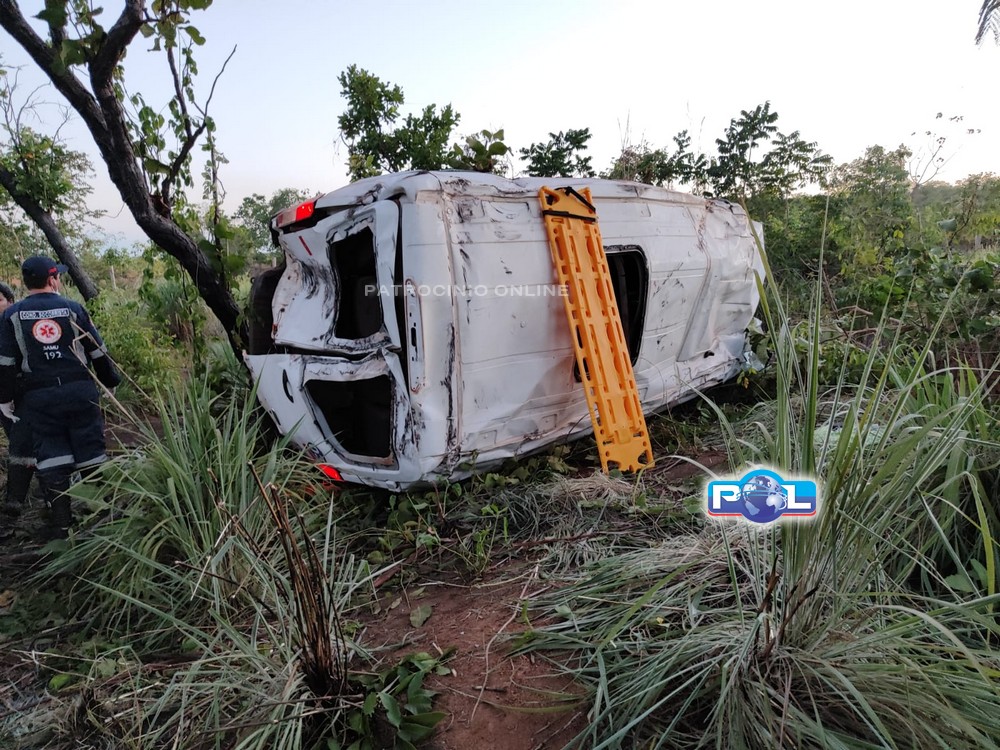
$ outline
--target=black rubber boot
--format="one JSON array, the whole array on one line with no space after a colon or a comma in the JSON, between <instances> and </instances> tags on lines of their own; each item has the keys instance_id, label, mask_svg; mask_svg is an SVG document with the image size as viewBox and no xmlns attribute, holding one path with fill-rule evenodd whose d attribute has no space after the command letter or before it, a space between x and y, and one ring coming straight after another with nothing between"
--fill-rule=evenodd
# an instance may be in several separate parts
<instances>
[{"instance_id":1,"label":"black rubber boot","mask_svg":"<svg viewBox=\"0 0 1000 750\"><path fill-rule=\"evenodd\" d=\"M49 539L65 539L68 535L69 528L72 524L72 518L69 495L64 494L70 487L69 477L61 472L55 475L43 473L39 475L46 502L49 509L47 525L41 530L41 537L43 541Z\"/></svg>"},{"instance_id":2,"label":"black rubber boot","mask_svg":"<svg viewBox=\"0 0 1000 750\"><path fill-rule=\"evenodd\" d=\"M73 522L69 496L65 494L60 494L52 500L50 508L50 520L49 525L50 537L54 539L63 539L67 538L69 529Z\"/></svg>"},{"instance_id":3,"label":"black rubber boot","mask_svg":"<svg viewBox=\"0 0 1000 750\"><path fill-rule=\"evenodd\" d=\"M34 466L13 463L8 465L8 476L3 511L6 516L16 518L26 506L32 478L35 472Z\"/></svg>"}]
</instances>

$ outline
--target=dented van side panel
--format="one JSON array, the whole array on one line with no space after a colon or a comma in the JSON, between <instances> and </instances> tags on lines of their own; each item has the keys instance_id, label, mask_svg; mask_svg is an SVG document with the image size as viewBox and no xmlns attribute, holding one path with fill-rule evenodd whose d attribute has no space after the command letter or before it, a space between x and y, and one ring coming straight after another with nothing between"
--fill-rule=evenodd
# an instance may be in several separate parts
<instances>
[{"instance_id":1,"label":"dented van side panel","mask_svg":"<svg viewBox=\"0 0 1000 750\"><path fill-rule=\"evenodd\" d=\"M505 180L494 176L448 173L410 173L366 180L329 194L316 204L324 212L312 226L294 227L279 236L287 264L272 298L274 351L246 357L259 381L258 396L280 428L318 459L337 467L346 479L395 489L464 475L592 430L575 364L562 291L558 286L536 197L541 184L591 187L644 409L651 411L692 397L695 390L733 377L744 363L745 331L758 304L755 275L761 268L748 220L739 207L640 185L593 180Z\"/></svg>"}]
</instances>

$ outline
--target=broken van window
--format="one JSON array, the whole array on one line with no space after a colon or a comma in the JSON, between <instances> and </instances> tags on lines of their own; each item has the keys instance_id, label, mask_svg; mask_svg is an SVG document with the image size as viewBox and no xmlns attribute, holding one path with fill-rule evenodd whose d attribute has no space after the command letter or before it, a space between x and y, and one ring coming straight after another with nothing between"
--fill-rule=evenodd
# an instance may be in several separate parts
<instances>
[{"instance_id":1,"label":"broken van window","mask_svg":"<svg viewBox=\"0 0 1000 750\"><path fill-rule=\"evenodd\" d=\"M359 231L329 245L330 263L336 274L339 286L339 291L334 330L335 337L342 339L363 339L378 333L382 327L382 312L378 289L374 236L370 227L365 227Z\"/></svg>"},{"instance_id":2,"label":"broken van window","mask_svg":"<svg viewBox=\"0 0 1000 750\"><path fill-rule=\"evenodd\" d=\"M305 385L309 395L325 418L330 434L345 452L358 457L373 459L391 459L392 385L389 376L382 375L377 377L347 381L308 380Z\"/></svg>"}]
</instances>

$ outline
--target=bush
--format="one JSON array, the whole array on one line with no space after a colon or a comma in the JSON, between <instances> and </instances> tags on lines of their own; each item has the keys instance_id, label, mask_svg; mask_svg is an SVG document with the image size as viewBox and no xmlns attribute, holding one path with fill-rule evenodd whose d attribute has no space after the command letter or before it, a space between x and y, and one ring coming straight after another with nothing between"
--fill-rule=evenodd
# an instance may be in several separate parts
<instances>
[{"instance_id":1,"label":"bush","mask_svg":"<svg viewBox=\"0 0 1000 750\"><path fill-rule=\"evenodd\" d=\"M122 386L123 400L132 395L137 398L144 398L143 394L154 394L161 388L167 391L176 389L181 381L181 374L186 362L186 356L182 350L178 350L149 316L147 308L140 302L118 294L105 292L89 304L89 311L108 348L110 354L126 378Z\"/></svg>"},{"instance_id":2,"label":"bush","mask_svg":"<svg viewBox=\"0 0 1000 750\"><path fill-rule=\"evenodd\" d=\"M87 681L81 710L73 712L74 740L85 736L96 747L167 747L300 748L375 747L388 736L395 747L407 748L431 734L443 715L430 710L434 693L422 685L426 675L448 673L437 658L415 653L380 674L348 672L350 661L364 656L346 634L341 617L355 599L369 596L374 575L366 563L341 550L334 522L334 504L309 481L316 478L312 465L287 449L287 441L269 442L261 433L261 414L249 389L241 398L220 399L200 380L165 396L158 406L163 435L148 431L142 451L104 465L94 481L76 485L72 494L103 517L93 527L75 535L48 563L39 580L43 587L59 579L75 581L71 596L81 618L104 641L119 638L130 645L101 655L82 676L78 658L73 670Z\"/></svg>"}]
</instances>

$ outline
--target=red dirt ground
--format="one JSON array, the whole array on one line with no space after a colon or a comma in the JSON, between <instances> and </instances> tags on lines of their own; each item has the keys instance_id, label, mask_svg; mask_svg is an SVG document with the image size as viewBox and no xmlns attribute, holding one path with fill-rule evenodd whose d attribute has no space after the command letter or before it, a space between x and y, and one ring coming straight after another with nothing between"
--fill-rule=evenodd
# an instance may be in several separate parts
<instances>
[{"instance_id":1,"label":"red dirt ground","mask_svg":"<svg viewBox=\"0 0 1000 750\"><path fill-rule=\"evenodd\" d=\"M390 660L423 650L435 656L454 648L456 653L445 662L453 674L428 679L427 686L439 692L433 707L448 714L426 746L435 750L466 750L488 748L519 750L552 750L565 747L586 725L586 701L573 700L571 696L580 692L567 677L557 675L545 661L531 656L509 656L510 637L527 628L519 603L548 587L537 579L533 569L525 567L501 572L502 580L465 586L436 581L408 584L405 590L384 594L381 601L382 612L368 621L361 639L367 647L381 649L379 656ZM430 606L432 614L420 628L411 625L410 613L417 606Z\"/></svg>"}]
</instances>

